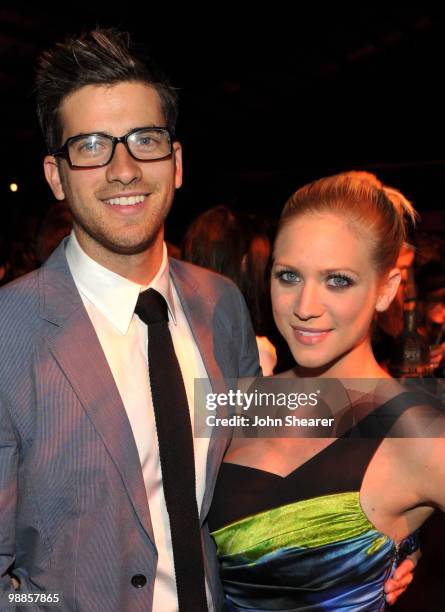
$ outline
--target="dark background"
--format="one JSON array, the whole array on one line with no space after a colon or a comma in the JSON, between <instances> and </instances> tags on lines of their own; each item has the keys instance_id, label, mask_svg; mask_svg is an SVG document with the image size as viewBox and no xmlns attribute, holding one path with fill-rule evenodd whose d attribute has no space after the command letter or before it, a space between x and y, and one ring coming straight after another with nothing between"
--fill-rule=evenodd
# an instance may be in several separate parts
<instances>
[{"instance_id":1,"label":"dark background","mask_svg":"<svg viewBox=\"0 0 445 612\"><path fill-rule=\"evenodd\" d=\"M426 226L442 229L443 217L433 212L441 209L445 183L444 123L443 119L444 93L445 21L440 11L421 7L365 6L350 8L313 3L309 9L268 3L267 8L246 4L215 3L199 10L191 6L179 12L175 5L166 2L163 9L147 4L102 8L83 4L62 2L56 5L9 5L0 10L2 154L0 193L4 213L1 234L16 231L26 217L41 215L53 200L42 176L41 159L45 152L34 113L33 76L37 54L67 34L97 25L113 25L130 30L164 68L180 91L181 109L178 134L185 148L185 184L178 194L167 228L168 239L178 242L187 223L206 208L221 203L276 218L288 195L307 181L330 173L353 168L368 169L403 191L424 214ZM19 191L13 195L9 190L10 181L19 183Z\"/></svg>"}]
</instances>

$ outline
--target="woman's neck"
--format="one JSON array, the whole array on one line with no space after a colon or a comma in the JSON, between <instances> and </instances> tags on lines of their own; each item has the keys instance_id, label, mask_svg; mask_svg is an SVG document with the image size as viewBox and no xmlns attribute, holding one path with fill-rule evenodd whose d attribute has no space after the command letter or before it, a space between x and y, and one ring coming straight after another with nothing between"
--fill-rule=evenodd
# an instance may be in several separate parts
<instances>
[{"instance_id":1,"label":"woman's neck","mask_svg":"<svg viewBox=\"0 0 445 612\"><path fill-rule=\"evenodd\" d=\"M372 351L370 340L367 339L350 351L327 364L318 368L306 368L296 364L294 371L298 377L348 378L391 378L388 374L377 362Z\"/></svg>"}]
</instances>

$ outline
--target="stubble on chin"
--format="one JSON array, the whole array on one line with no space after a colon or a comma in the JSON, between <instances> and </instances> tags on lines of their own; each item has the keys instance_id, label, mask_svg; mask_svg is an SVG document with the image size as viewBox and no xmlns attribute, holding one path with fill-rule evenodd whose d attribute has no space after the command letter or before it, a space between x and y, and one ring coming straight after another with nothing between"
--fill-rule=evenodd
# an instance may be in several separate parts
<instances>
[{"instance_id":1,"label":"stubble on chin","mask_svg":"<svg viewBox=\"0 0 445 612\"><path fill-rule=\"evenodd\" d=\"M73 227L77 238L80 244L87 253L95 259L100 259L104 256L126 256L139 255L150 250L155 244L163 230L164 219L161 219L152 230L141 236L133 236L131 231L126 233L123 229L120 236L113 236L104 228L93 228L84 223L82 219L73 214Z\"/></svg>"}]
</instances>

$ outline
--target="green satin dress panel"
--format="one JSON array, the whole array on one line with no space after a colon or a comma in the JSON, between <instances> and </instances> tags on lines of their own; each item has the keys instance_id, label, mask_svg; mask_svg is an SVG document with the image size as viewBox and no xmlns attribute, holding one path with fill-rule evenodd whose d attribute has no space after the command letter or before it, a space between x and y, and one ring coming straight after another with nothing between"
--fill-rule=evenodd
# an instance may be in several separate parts
<instances>
[{"instance_id":1,"label":"green satin dress panel","mask_svg":"<svg viewBox=\"0 0 445 612\"><path fill-rule=\"evenodd\" d=\"M360 502L360 489L367 466L382 440L382 421L386 431L398 417L418 400L417 394L403 393L376 410L360 424L285 477L258 469L230 463L223 463L216 485L209 523L216 544L226 598L226 609L231 612L252 611L264 612L325 611L352 612L385 609L384 583L400 560L417 547L417 533L410 536L399 546L373 526L363 512ZM385 419L378 419L379 413L384 415Z\"/></svg>"}]
</instances>

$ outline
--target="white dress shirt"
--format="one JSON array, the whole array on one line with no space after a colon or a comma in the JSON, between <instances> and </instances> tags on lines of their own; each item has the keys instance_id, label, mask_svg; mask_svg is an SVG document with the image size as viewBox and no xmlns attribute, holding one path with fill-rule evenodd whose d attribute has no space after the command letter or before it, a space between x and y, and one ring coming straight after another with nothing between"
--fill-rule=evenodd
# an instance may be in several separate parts
<instances>
[{"instance_id":1,"label":"white dress shirt","mask_svg":"<svg viewBox=\"0 0 445 612\"><path fill-rule=\"evenodd\" d=\"M141 464L157 549L159 555L154 590L153 611L176 612L178 608L169 520L163 490L158 445L148 371L147 346L147 327L133 312L140 292L150 287L160 292L167 301L169 316L169 327L183 377L190 411L192 429L194 425L194 378L207 378L204 364L174 286L170 279L167 252L165 243L161 267L148 287L137 284L105 268L92 259L82 250L73 231L66 246L66 256L70 270L98 337L113 376L131 425ZM197 504L200 510L205 490L205 475L209 438L194 438ZM207 585L207 600L211 602ZM178 462L181 455L178 448Z\"/></svg>"}]
</instances>

